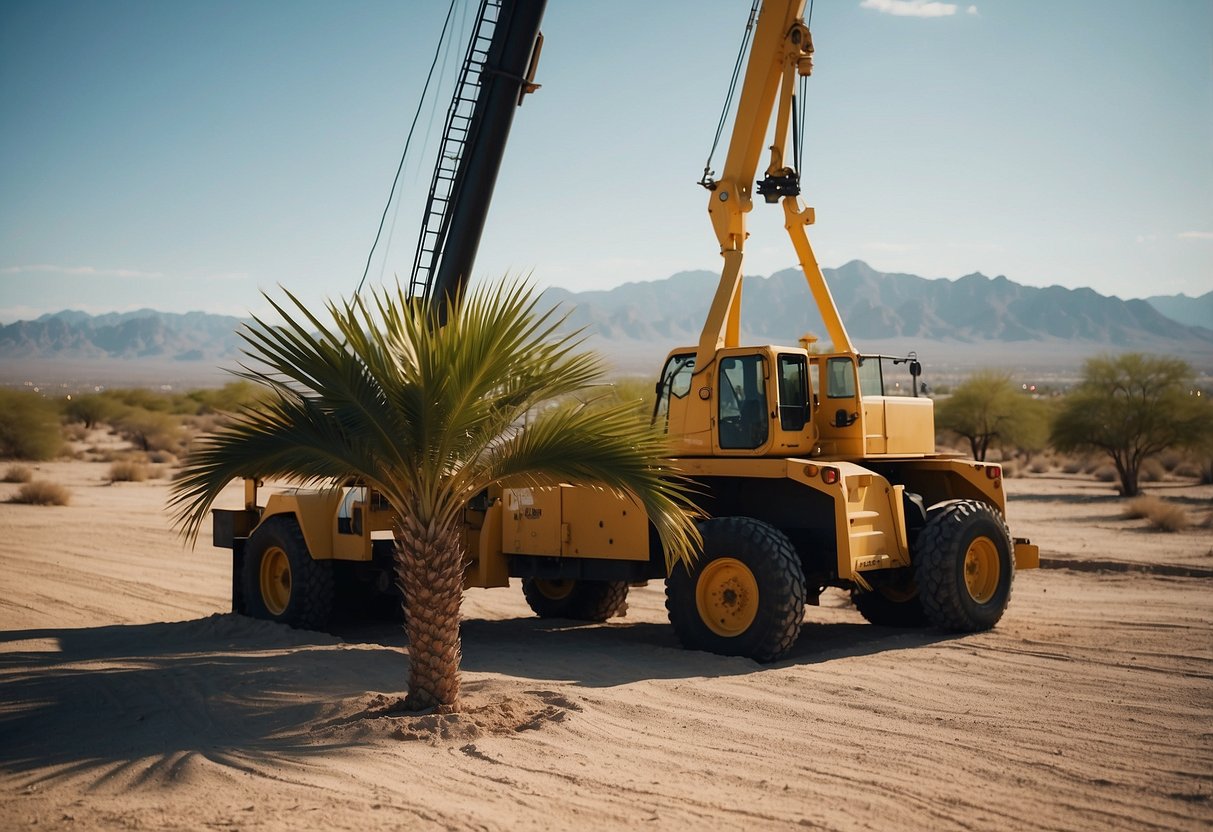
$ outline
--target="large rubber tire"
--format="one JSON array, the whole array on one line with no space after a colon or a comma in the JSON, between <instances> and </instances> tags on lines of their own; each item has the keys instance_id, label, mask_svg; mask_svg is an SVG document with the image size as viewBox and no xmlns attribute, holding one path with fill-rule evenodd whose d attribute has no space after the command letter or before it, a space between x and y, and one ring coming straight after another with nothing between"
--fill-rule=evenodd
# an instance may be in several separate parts
<instances>
[{"instance_id":1,"label":"large rubber tire","mask_svg":"<svg viewBox=\"0 0 1213 832\"><path fill-rule=\"evenodd\" d=\"M871 591L852 589L851 599L858 612L871 624L890 627L907 628L926 627L930 622L926 615L916 584L912 580L900 585L883 587L877 587Z\"/></svg>"},{"instance_id":2,"label":"large rubber tire","mask_svg":"<svg viewBox=\"0 0 1213 832\"><path fill-rule=\"evenodd\" d=\"M914 555L916 581L924 612L931 623L946 630L972 632L990 629L1000 620L1010 599L1014 573L1013 544L1005 521L1000 513L990 505L976 500L960 500L931 511L926 525L917 538Z\"/></svg>"},{"instance_id":3,"label":"large rubber tire","mask_svg":"<svg viewBox=\"0 0 1213 832\"><path fill-rule=\"evenodd\" d=\"M251 617L276 621L304 629L323 629L329 622L333 611L335 594L332 564L326 561L317 561L311 557L297 521L291 516L274 516L258 526L248 540L243 559L242 585L245 611Z\"/></svg>"},{"instance_id":4,"label":"large rubber tire","mask_svg":"<svg viewBox=\"0 0 1213 832\"><path fill-rule=\"evenodd\" d=\"M777 528L748 516L710 519L700 524L704 549L692 567L676 566L667 580L667 611L672 625L683 647L726 655L745 656L760 662L774 661L784 656L797 641L803 621L806 598L806 584L799 556L787 537Z\"/></svg>"},{"instance_id":5,"label":"large rubber tire","mask_svg":"<svg viewBox=\"0 0 1213 832\"><path fill-rule=\"evenodd\" d=\"M550 580L527 578L522 583L524 595L531 609L541 618L564 618L574 620L600 622L626 614L627 583L618 581L568 580Z\"/></svg>"}]
</instances>

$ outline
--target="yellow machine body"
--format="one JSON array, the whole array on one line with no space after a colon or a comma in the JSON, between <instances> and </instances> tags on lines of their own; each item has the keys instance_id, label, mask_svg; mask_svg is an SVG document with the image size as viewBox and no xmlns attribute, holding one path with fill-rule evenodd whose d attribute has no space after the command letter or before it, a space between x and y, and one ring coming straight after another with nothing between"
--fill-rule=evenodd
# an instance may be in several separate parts
<instances>
[{"instance_id":1,"label":"yellow machine body","mask_svg":"<svg viewBox=\"0 0 1213 832\"><path fill-rule=\"evenodd\" d=\"M830 584L871 596L912 587L914 536L928 525L929 512L945 512L956 503L988 531L959 555L976 575L1039 566L1038 547L1006 536L1006 502L1000 466L936 453L933 401L919 395L916 359L860 354L851 342L806 234L816 212L800 202L799 175L785 162L796 84L812 71L812 40L802 18L805 0L767 0L758 14L726 162L718 180L705 173L709 214L724 264L698 344L671 351L661 371L654 420L667 431L675 466L697 486L706 518L738 518L773 529L797 554L810 591ZM562 485L545 488L497 486L470 503L466 511L467 587L499 587L518 576L547 584L550 603L574 581L625 582L667 576L665 559L644 510L631 498L600 489ZM811 335L792 346L741 344L742 263L753 192L782 205L787 232L829 340L829 350L819 352ZM255 483L246 491L245 510L216 516L216 539L234 547L274 516L294 515L313 559L360 563L382 561L392 525L391 512L363 488L275 493L258 509ZM730 621L711 621L705 610L752 620L754 608L733 607L735 593L755 595L758 579L730 553L710 571L693 594L711 638L732 633ZM888 362L910 365L909 388L886 389L884 370ZM751 653L761 660L788 649L776 633L771 647ZM1000 534L1004 551L1012 546L1013 564L991 561ZM985 599L984 578L972 578L973 598ZM762 156L770 159L762 180L755 181Z\"/></svg>"}]
</instances>

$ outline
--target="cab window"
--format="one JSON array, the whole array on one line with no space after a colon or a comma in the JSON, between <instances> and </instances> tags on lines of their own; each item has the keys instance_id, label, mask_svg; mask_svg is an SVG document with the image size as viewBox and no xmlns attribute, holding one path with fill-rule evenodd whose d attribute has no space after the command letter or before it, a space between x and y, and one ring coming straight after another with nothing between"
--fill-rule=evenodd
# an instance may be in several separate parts
<instances>
[{"instance_id":1,"label":"cab window","mask_svg":"<svg viewBox=\"0 0 1213 832\"><path fill-rule=\"evenodd\" d=\"M859 385L861 393L865 395L883 395L882 360L877 356L866 357L860 356L859 361Z\"/></svg>"},{"instance_id":2,"label":"cab window","mask_svg":"<svg viewBox=\"0 0 1213 832\"><path fill-rule=\"evenodd\" d=\"M766 444L769 436L769 420L766 407L765 370L763 357L759 355L746 356L732 356L721 359L720 366L718 408L719 442L721 448L734 449L754 449Z\"/></svg>"},{"instance_id":3,"label":"cab window","mask_svg":"<svg viewBox=\"0 0 1213 832\"><path fill-rule=\"evenodd\" d=\"M653 419L654 424L660 419L664 427L668 430L668 424L670 397L683 398L689 393L695 360L694 354L672 356L668 361L657 387L657 399L654 410Z\"/></svg>"},{"instance_id":4,"label":"cab window","mask_svg":"<svg viewBox=\"0 0 1213 832\"><path fill-rule=\"evenodd\" d=\"M827 365L827 377L826 384L827 396L831 398L854 398L856 394L855 389L855 376L852 362L850 358L829 358Z\"/></svg>"},{"instance_id":5,"label":"cab window","mask_svg":"<svg viewBox=\"0 0 1213 832\"><path fill-rule=\"evenodd\" d=\"M803 356L781 355L779 359L779 408L780 428L785 431L801 431L808 419L808 388L806 360Z\"/></svg>"}]
</instances>

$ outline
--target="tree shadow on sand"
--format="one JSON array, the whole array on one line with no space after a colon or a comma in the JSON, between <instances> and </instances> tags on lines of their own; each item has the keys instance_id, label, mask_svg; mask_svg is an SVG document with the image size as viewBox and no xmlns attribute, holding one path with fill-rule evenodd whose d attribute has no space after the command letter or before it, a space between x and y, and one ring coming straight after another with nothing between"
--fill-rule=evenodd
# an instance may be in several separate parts
<instances>
[{"instance_id":1,"label":"tree shadow on sand","mask_svg":"<svg viewBox=\"0 0 1213 832\"><path fill-rule=\"evenodd\" d=\"M85 773L101 781L126 777L136 785L175 780L190 763L202 760L243 771L257 771L263 763L303 759L360 743L347 734L325 732L324 726L349 720L351 705L371 691L403 691L407 680L407 645L399 624L346 624L338 635L307 632L233 615L217 615L193 621L74 629L43 629L0 632L0 771L41 773L33 782ZM562 620L520 619L464 621L463 626L464 670L606 688L642 680L749 675L777 668L928 645L951 637L934 631L905 631L860 624L807 624L788 658L773 665L681 649L668 625L652 623L581 624Z\"/></svg>"},{"instance_id":2,"label":"tree shadow on sand","mask_svg":"<svg viewBox=\"0 0 1213 832\"><path fill-rule=\"evenodd\" d=\"M331 750L343 743L312 735L310 728L330 715L338 703L379 685L395 690L406 673L407 659L391 648L351 650L329 634L301 632L228 614L191 621L89 628L10 631L0 635L0 703L0 770L23 771L53 767L54 778L92 769L105 769L101 779L132 776L135 783L176 778L189 762L200 757L231 768L250 771L260 759L309 756Z\"/></svg>"}]
</instances>

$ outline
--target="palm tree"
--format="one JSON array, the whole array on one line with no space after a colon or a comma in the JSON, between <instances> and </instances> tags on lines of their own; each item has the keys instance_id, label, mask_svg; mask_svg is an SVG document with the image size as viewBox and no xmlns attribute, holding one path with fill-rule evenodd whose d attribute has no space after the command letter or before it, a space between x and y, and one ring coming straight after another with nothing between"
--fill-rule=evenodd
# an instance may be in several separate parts
<instances>
[{"instance_id":1,"label":"palm tree","mask_svg":"<svg viewBox=\"0 0 1213 832\"><path fill-rule=\"evenodd\" d=\"M602 361L580 350L581 338L560 333L563 317L538 310L536 293L522 281L508 281L481 288L448 304L440 313L396 290L326 305L332 322L324 324L288 291L292 312L267 297L285 325L270 325L257 318L242 333L250 362L238 374L271 392L261 404L245 409L197 445L173 485L169 504L184 535L193 541L218 494L231 480L242 477L273 477L308 485L355 477L381 493L395 512L395 574L405 600L405 627L410 643L410 673L405 709L458 711L460 650L459 613L466 557L462 515L468 499L503 481L532 487L564 482L630 493L643 505L659 534L668 563L691 560L698 542L685 483L664 462L665 438L636 421L634 408L628 403L599 407L557 406L538 410L540 404L568 398L603 377Z\"/></svg>"}]
</instances>

